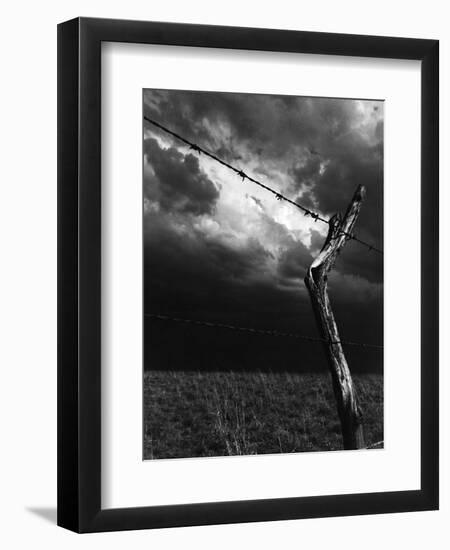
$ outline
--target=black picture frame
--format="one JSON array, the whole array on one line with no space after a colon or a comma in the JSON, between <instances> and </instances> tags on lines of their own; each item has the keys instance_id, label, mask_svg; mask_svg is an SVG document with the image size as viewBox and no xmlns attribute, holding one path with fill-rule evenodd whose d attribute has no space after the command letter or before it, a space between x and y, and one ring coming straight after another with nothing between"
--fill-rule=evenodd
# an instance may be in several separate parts
<instances>
[{"instance_id":1,"label":"black picture frame","mask_svg":"<svg viewBox=\"0 0 450 550\"><path fill-rule=\"evenodd\" d=\"M435 40L383 37L151 22L78 18L58 25L58 525L77 532L89 532L262 521L430 510L438 509L439 478L438 417L438 204L439 75L439 43ZM101 127L101 45L102 41L187 46L417 60L421 61L421 380L421 490L177 505L127 508L101 510Z\"/></svg>"}]
</instances>

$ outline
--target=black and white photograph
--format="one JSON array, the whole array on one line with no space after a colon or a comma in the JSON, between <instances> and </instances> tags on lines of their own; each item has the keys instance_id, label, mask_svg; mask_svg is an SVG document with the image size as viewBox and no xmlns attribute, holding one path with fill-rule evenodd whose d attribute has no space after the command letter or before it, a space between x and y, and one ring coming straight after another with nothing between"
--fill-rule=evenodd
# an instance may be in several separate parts
<instances>
[{"instance_id":1,"label":"black and white photograph","mask_svg":"<svg viewBox=\"0 0 450 550\"><path fill-rule=\"evenodd\" d=\"M2 161L2 364L1 547L10 550L42 546L47 550L139 549L184 550L277 549L300 546L315 550L379 550L399 542L409 550L448 549L450 513L450 368L450 184L450 49L447 2L407 3L380 0L368 10L358 0L276 3L181 1L120 3L103 1L26 2L4 4L2 129L5 136ZM33 134L27 148L23 134Z\"/></svg>"},{"instance_id":2,"label":"black and white photograph","mask_svg":"<svg viewBox=\"0 0 450 550\"><path fill-rule=\"evenodd\" d=\"M144 298L143 459L158 459L383 448L383 101L253 94L144 89L143 94L143 258Z\"/></svg>"}]
</instances>

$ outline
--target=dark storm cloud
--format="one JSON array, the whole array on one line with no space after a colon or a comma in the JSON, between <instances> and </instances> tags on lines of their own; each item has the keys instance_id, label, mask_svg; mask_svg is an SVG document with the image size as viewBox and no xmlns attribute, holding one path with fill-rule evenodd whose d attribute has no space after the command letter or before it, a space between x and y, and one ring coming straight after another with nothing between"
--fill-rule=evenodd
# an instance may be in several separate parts
<instances>
[{"instance_id":1,"label":"dark storm cloud","mask_svg":"<svg viewBox=\"0 0 450 550\"><path fill-rule=\"evenodd\" d=\"M347 148L336 151L323 174L317 173L313 184L314 194L320 209L324 213L330 215L339 211L344 213L348 203L358 185L363 184L366 188L366 196L358 222L358 232L362 238L370 241L379 246L382 241L382 199L383 171L379 148L363 148L359 143L349 143Z\"/></svg>"},{"instance_id":2,"label":"dark storm cloud","mask_svg":"<svg viewBox=\"0 0 450 550\"><path fill-rule=\"evenodd\" d=\"M325 240L321 233L313 229L312 231L311 229L311 247L310 245L311 253L315 256L316 256L322 248Z\"/></svg>"},{"instance_id":3,"label":"dark storm cloud","mask_svg":"<svg viewBox=\"0 0 450 550\"><path fill-rule=\"evenodd\" d=\"M181 144L155 128L146 126L144 178L144 195L151 205L144 218L144 247L145 310L230 323L298 332L311 335L317 334L314 316L303 282L307 268L323 244L324 237L314 224L307 235L291 229L285 218L267 207L273 197L260 196L248 187L248 211L240 203L234 214L243 224L236 229L236 221L218 217L224 189L211 172ZM378 119L383 106L360 113L354 101L260 95L148 90L144 95L144 113L245 171L250 164L253 174L284 193L306 207L317 211L326 217L345 210L357 186L364 183L367 192L355 230L359 238L382 248L383 176L383 121ZM343 339L380 343L382 339L383 262L381 257L350 240L338 259L330 279L330 294Z\"/></svg>"},{"instance_id":4,"label":"dark storm cloud","mask_svg":"<svg viewBox=\"0 0 450 550\"><path fill-rule=\"evenodd\" d=\"M371 252L366 248L362 248L359 243L350 240L346 243L345 248L341 254L337 258L335 264L334 269L343 274L358 276L370 282L383 283L383 264L382 257L375 253ZM325 240L323 236L318 232L313 230L311 233L311 254L314 256L318 254L322 248Z\"/></svg>"},{"instance_id":5,"label":"dark storm cloud","mask_svg":"<svg viewBox=\"0 0 450 550\"><path fill-rule=\"evenodd\" d=\"M302 194L298 196L293 200L304 207L313 211L317 211L317 202L314 198L314 196L310 188L306 187L302 193Z\"/></svg>"},{"instance_id":6,"label":"dark storm cloud","mask_svg":"<svg viewBox=\"0 0 450 550\"><path fill-rule=\"evenodd\" d=\"M335 271L331 271L329 279L329 291L333 306L333 310L338 324L342 340L356 341L383 345L383 285L379 283L368 283L364 278L353 275L342 275Z\"/></svg>"},{"instance_id":7,"label":"dark storm cloud","mask_svg":"<svg viewBox=\"0 0 450 550\"><path fill-rule=\"evenodd\" d=\"M305 118L300 125L302 113L306 113L309 107L303 102L287 96L273 96L250 94L220 94L205 92L177 91L149 91L144 96L144 115L160 120L162 116L166 124L190 139L194 139L217 151L222 147L226 147L231 153L233 149L232 144L238 142L241 146L243 141L249 149L257 154L264 154L269 157L284 153L300 140L311 134L313 128ZM209 124L218 128L228 127L232 137L223 142L211 132Z\"/></svg>"},{"instance_id":8,"label":"dark storm cloud","mask_svg":"<svg viewBox=\"0 0 450 550\"><path fill-rule=\"evenodd\" d=\"M313 259L311 252L301 243L293 242L291 246L283 251L280 255L278 266L278 274L289 279L303 280L307 270Z\"/></svg>"},{"instance_id":9,"label":"dark storm cloud","mask_svg":"<svg viewBox=\"0 0 450 550\"><path fill-rule=\"evenodd\" d=\"M147 217L145 223L144 277L148 283L145 290L146 310L151 311L175 312L196 310L197 316L206 312L215 319L231 321L226 312L232 311L232 315L245 316L254 315L268 310L272 312L274 308L292 301L292 296L275 286L266 272L266 263L271 254L255 239L249 239L237 250L216 239L200 233L192 226L181 233L174 228L173 215L160 213Z\"/></svg>"},{"instance_id":10,"label":"dark storm cloud","mask_svg":"<svg viewBox=\"0 0 450 550\"><path fill-rule=\"evenodd\" d=\"M383 265L382 258L376 253L370 252L366 249L364 249L357 243L353 241L349 241L346 245L345 251L336 259L335 269L344 274L352 275L356 275L370 282L383 283Z\"/></svg>"},{"instance_id":11,"label":"dark storm cloud","mask_svg":"<svg viewBox=\"0 0 450 550\"><path fill-rule=\"evenodd\" d=\"M320 153L316 154L316 150L309 149L307 155L294 165L291 171L296 187L300 190L308 185L308 196L321 213L330 216L337 212L344 212L358 185L363 184L366 188L366 198L358 222L358 235L378 247L382 247L383 180L383 170L382 123L377 123L373 135L369 137L371 141L367 141L367 136L362 136L351 126L355 115L350 107L353 103L333 100L323 108L324 100L319 100L316 115L316 127L317 135L314 141ZM301 195L298 200L303 200Z\"/></svg>"},{"instance_id":12,"label":"dark storm cloud","mask_svg":"<svg viewBox=\"0 0 450 550\"><path fill-rule=\"evenodd\" d=\"M321 213L328 215L345 209L357 186L361 183L367 187L366 202L358 223L362 236L380 247L382 240L382 214L383 158L382 154L383 128L382 120L377 123L370 142L354 128L355 119L359 116L355 102L349 100L244 94L179 91L148 91L144 109L148 115L159 120L163 119L165 124L176 131L222 155L228 162L246 160L252 156L261 157L267 163L275 160L282 169L291 175L294 181L291 191L296 197L296 190L304 191L306 186L311 190L304 196L307 207L316 206ZM259 170L264 175L270 177L266 170ZM378 111L373 110L373 116L378 115Z\"/></svg>"},{"instance_id":13,"label":"dark storm cloud","mask_svg":"<svg viewBox=\"0 0 450 550\"><path fill-rule=\"evenodd\" d=\"M190 154L183 156L174 147L165 150L160 147L155 139L149 138L144 140L144 154L146 162L150 164L153 171L152 175L145 171L144 184L144 195L147 199L158 202L161 208L175 210L196 215L211 214L220 193L214 184L200 169L198 159Z\"/></svg>"},{"instance_id":14,"label":"dark storm cloud","mask_svg":"<svg viewBox=\"0 0 450 550\"><path fill-rule=\"evenodd\" d=\"M314 155L310 154L302 164L298 165L294 165L292 168L292 175L295 181L299 186L306 185L310 185L314 183L320 171L321 161L320 155Z\"/></svg>"},{"instance_id":15,"label":"dark storm cloud","mask_svg":"<svg viewBox=\"0 0 450 550\"><path fill-rule=\"evenodd\" d=\"M144 297L144 310L178 317L290 332L313 336L318 335L309 298L304 291L303 278L306 265L310 259L308 251L298 244L299 256L294 246L281 256L278 271L281 279L293 281L291 286L275 285L272 277L265 277L265 264L269 254L260 243L251 240L239 250L232 249L214 239L205 238L194 231L180 233L174 229L170 213L148 216L145 227L144 279L146 283ZM244 366L239 363L233 364L233 368L257 368L262 366L299 371L326 367L321 346L313 345L306 346L289 341L287 347L283 340L272 341L264 338L236 340L234 333L199 330L195 332L196 348L202 343L206 357L214 358L218 343L233 350L240 349L250 356ZM330 293L335 313L343 339L377 343L382 342L382 292L375 286L366 284L362 279L332 275L330 282ZM351 366L356 371L379 370L380 364L377 354L367 355L351 349ZM170 327L172 345L182 345L175 335ZM273 353L274 344L278 350L276 363L268 353ZM186 360L182 360L176 368L186 368ZM190 333L181 327L181 337ZM156 334L153 325L149 338ZM153 355L149 349L150 363ZM200 368L195 361L193 368ZM224 368L230 368L225 361Z\"/></svg>"},{"instance_id":16,"label":"dark storm cloud","mask_svg":"<svg viewBox=\"0 0 450 550\"><path fill-rule=\"evenodd\" d=\"M206 140L210 146L217 138L211 128L229 127L231 131L225 143L245 144L258 154L264 153L266 157L285 156L300 146L312 156L322 155L331 143L350 131L354 110L353 102L342 100L254 94L215 93L205 92L148 90L144 96L144 114L158 120L164 119L165 124L191 138Z\"/></svg>"}]
</instances>

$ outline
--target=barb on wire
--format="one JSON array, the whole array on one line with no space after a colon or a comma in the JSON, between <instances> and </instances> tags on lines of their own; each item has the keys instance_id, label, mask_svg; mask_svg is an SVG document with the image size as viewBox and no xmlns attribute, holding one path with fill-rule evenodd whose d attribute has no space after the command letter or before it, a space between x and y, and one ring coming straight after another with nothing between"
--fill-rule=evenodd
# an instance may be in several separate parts
<instances>
[{"instance_id":1,"label":"barb on wire","mask_svg":"<svg viewBox=\"0 0 450 550\"><path fill-rule=\"evenodd\" d=\"M322 343L340 344L346 346L353 346L378 350L382 350L383 346L379 345L348 341L333 341L331 342L322 338L303 335L296 333L288 333L275 330L265 329L259 329L219 323L186 318L173 317L168 315L164 315L155 313L144 313L144 316L154 319L163 321L167 321L190 324L201 326L219 328L268 336L287 338L293 338L311 342Z\"/></svg>"},{"instance_id":2,"label":"barb on wire","mask_svg":"<svg viewBox=\"0 0 450 550\"><path fill-rule=\"evenodd\" d=\"M191 144L190 147L190 149L201 154L201 150L200 149L197 145L193 144Z\"/></svg>"},{"instance_id":3,"label":"barb on wire","mask_svg":"<svg viewBox=\"0 0 450 550\"><path fill-rule=\"evenodd\" d=\"M189 148L199 154L203 154L212 159L236 173L244 181L247 179L260 187L273 194L278 201L282 200L291 204L304 212L304 216L311 216L315 222L320 221L325 224L329 225L330 221L320 216L319 214L292 200L245 173L242 169L238 169L225 161L194 143L190 141L157 122L144 115L144 120L189 146ZM354 240L369 249L367 250L383 254L382 250L348 233L342 232L349 240Z\"/></svg>"},{"instance_id":4,"label":"barb on wire","mask_svg":"<svg viewBox=\"0 0 450 550\"><path fill-rule=\"evenodd\" d=\"M242 170L238 170L240 171L237 171L237 175L242 178L243 182L247 177L247 176Z\"/></svg>"}]
</instances>

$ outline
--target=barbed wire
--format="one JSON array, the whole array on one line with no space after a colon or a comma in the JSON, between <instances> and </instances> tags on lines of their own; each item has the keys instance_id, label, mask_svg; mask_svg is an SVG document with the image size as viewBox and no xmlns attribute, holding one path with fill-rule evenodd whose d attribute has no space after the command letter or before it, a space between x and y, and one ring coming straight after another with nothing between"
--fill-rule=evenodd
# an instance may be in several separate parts
<instances>
[{"instance_id":1,"label":"barbed wire","mask_svg":"<svg viewBox=\"0 0 450 550\"><path fill-rule=\"evenodd\" d=\"M333 345L338 344L345 346L353 346L378 350L382 350L383 346L379 345L348 341L333 341L322 338L303 335L296 333L290 333L267 329L259 329L219 323L194 319L174 317L167 315L152 313L144 313L144 316L158 320L189 324L200 326L219 328L241 332L245 332L262 335L286 338L293 338L316 343L325 343Z\"/></svg>"},{"instance_id":2,"label":"barbed wire","mask_svg":"<svg viewBox=\"0 0 450 550\"><path fill-rule=\"evenodd\" d=\"M281 193L246 174L243 170L232 165L221 159L212 153L181 136L168 128L144 115L144 120L186 144L190 149L199 154L203 154L208 157L236 173L243 181L248 180L260 187L273 194L278 201L284 201L296 207L302 211L305 216L310 216L315 222L319 221L330 226L330 220L325 219L316 212L309 209L295 201L290 199ZM380 249L360 239L355 234L342 231L340 234L346 236L348 240L353 240L368 248L369 251L373 251L383 255L383 251Z\"/></svg>"}]
</instances>

